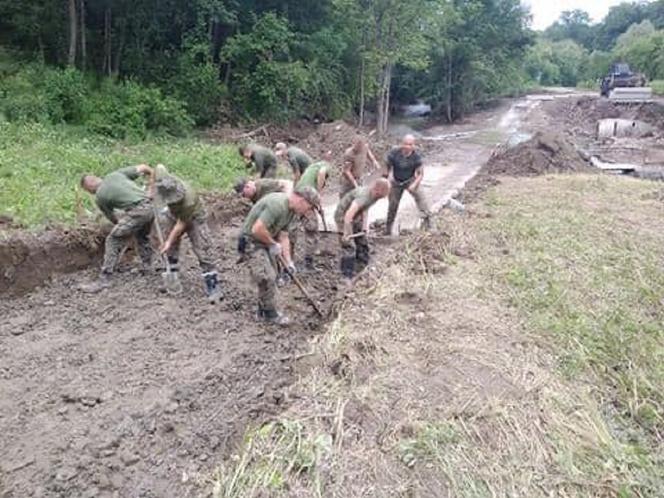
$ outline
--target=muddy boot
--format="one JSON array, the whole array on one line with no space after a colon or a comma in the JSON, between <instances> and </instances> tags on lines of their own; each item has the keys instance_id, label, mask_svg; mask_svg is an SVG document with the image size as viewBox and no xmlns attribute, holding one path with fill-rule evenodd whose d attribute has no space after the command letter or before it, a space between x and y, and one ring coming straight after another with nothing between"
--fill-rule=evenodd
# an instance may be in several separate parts
<instances>
[{"instance_id":1,"label":"muddy boot","mask_svg":"<svg viewBox=\"0 0 664 498\"><path fill-rule=\"evenodd\" d=\"M111 275L107 273L102 272L96 281L86 284L81 285L80 288L81 291L88 294L95 294L111 286Z\"/></svg>"},{"instance_id":2,"label":"muddy boot","mask_svg":"<svg viewBox=\"0 0 664 498\"><path fill-rule=\"evenodd\" d=\"M315 268L313 256L305 256L304 261L303 273L312 273L316 271L316 266Z\"/></svg>"},{"instance_id":3,"label":"muddy boot","mask_svg":"<svg viewBox=\"0 0 664 498\"><path fill-rule=\"evenodd\" d=\"M282 326L289 326L290 322L289 318L285 315L275 310L260 310L260 314L263 321L267 323Z\"/></svg>"},{"instance_id":4,"label":"muddy boot","mask_svg":"<svg viewBox=\"0 0 664 498\"><path fill-rule=\"evenodd\" d=\"M219 286L218 277L218 273L215 271L203 273L204 282L205 280L207 298L210 303L214 304L219 302L222 298L222 294L221 290Z\"/></svg>"},{"instance_id":5,"label":"muddy boot","mask_svg":"<svg viewBox=\"0 0 664 498\"><path fill-rule=\"evenodd\" d=\"M349 280L353 278L355 270L355 257L351 256L345 256L341 258L341 271L344 277Z\"/></svg>"}]
</instances>

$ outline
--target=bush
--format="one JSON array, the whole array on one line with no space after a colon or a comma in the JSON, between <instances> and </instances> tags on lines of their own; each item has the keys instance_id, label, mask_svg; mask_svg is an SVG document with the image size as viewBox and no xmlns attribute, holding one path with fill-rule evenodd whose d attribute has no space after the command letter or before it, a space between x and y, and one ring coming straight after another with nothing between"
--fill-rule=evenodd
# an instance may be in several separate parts
<instances>
[{"instance_id":1,"label":"bush","mask_svg":"<svg viewBox=\"0 0 664 498\"><path fill-rule=\"evenodd\" d=\"M69 68L65 69L45 69L43 81L44 93L47 99L50 119L52 123L64 122L74 124L81 124L86 120L85 112L87 107L90 90L90 86L86 81L83 73L74 69Z\"/></svg>"},{"instance_id":2,"label":"bush","mask_svg":"<svg viewBox=\"0 0 664 498\"><path fill-rule=\"evenodd\" d=\"M93 131L115 138L145 138L148 131L166 132L176 135L182 135L192 127L193 122L185 110L183 103L173 98L164 96L159 89L145 87L133 81L128 81L118 84L106 81L90 100L90 118L87 126Z\"/></svg>"},{"instance_id":3,"label":"bush","mask_svg":"<svg viewBox=\"0 0 664 498\"><path fill-rule=\"evenodd\" d=\"M15 122L48 122L50 118L48 99L43 91L35 87L35 67L31 66L23 70L15 73L0 80L0 111L7 120Z\"/></svg>"}]
</instances>

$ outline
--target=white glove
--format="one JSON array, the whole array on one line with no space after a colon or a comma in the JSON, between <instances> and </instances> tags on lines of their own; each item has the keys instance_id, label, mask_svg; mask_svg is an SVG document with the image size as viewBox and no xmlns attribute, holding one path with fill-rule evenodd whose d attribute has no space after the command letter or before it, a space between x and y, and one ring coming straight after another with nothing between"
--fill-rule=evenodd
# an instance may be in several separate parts
<instances>
[{"instance_id":1,"label":"white glove","mask_svg":"<svg viewBox=\"0 0 664 498\"><path fill-rule=\"evenodd\" d=\"M272 256L278 256L282 254L282 248L281 244L277 243L273 243L269 248L269 254Z\"/></svg>"}]
</instances>

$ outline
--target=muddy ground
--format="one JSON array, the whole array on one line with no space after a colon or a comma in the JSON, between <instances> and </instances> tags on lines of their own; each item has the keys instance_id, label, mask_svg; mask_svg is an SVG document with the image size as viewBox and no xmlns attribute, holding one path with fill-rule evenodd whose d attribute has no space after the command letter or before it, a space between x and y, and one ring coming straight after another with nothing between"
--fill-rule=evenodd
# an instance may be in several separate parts
<instances>
[{"instance_id":1,"label":"muddy ground","mask_svg":"<svg viewBox=\"0 0 664 498\"><path fill-rule=\"evenodd\" d=\"M247 269L236 265L235 236L242 219L242 206L224 199L207 199L227 298L216 308L204 302L202 284L193 254L186 253L183 275L185 294L175 298L158 292L159 274L143 277L134 272L135 263L126 261L114 287L96 296L81 295L75 287L97 275L96 263L84 265L88 270L59 275L25 297L3 297L0 306L0 428L0 498L32 496L147 497L196 496L208 490L207 480L218 461L231 453L248 425L261 423L281 412L290 402L286 390L307 366L311 339L325 331L324 322L317 317L293 285L282 290L282 300L294 323L289 329L258 325L254 319L255 289L250 285ZM480 175L484 182L481 189L500 181L498 175L520 176L531 169L535 157L559 164L578 160L570 151L579 144L562 129L553 139L537 137L515 149L498 149ZM339 282L336 238L323 235L319 272L302 278L326 312L333 309L346 292ZM522 123L530 131L548 131L554 116L575 99L547 102L529 112ZM468 162L489 155L495 144L460 139L444 142L437 154L443 159L458 151L469 150ZM585 129L593 121L579 113L566 118ZM399 249L375 244L376 260ZM340 129L335 145L339 150L349 134ZM13 255L0 254L0 262L5 269ZM45 253L35 260L47 265L49 256ZM658 138L651 136L651 146L656 148ZM582 145L592 144L592 137L586 137ZM431 167L448 168L446 162ZM83 252L72 247L73 256Z\"/></svg>"}]
</instances>

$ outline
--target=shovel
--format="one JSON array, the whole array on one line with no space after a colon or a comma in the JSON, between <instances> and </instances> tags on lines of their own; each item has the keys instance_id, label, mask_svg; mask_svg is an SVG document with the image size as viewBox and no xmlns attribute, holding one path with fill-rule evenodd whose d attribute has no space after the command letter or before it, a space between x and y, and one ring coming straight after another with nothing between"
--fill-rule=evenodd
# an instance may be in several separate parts
<instances>
[{"instance_id":1,"label":"shovel","mask_svg":"<svg viewBox=\"0 0 664 498\"><path fill-rule=\"evenodd\" d=\"M312 307L321 318L325 316L315 301L295 274L289 271L285 260L283 256L279 255L278 260L281 265L295 284Z\"/></svg>"},{"instance_id":2,"label":"shovel","mask_svg":"<svg viewBox=\"0 0 664 498\"><path fill-rule=\"evenodd\" d=\"M183 289L177 272L173 272L170 264L166 255L162 255L162 259L165 263L166 271L161 274L163 283L167 293L174 295L180 294ZM156 208L153 208L155 217L154 222L158 237L160 246L164 246L164 239Z\"/></svg>"}]
</instances>

